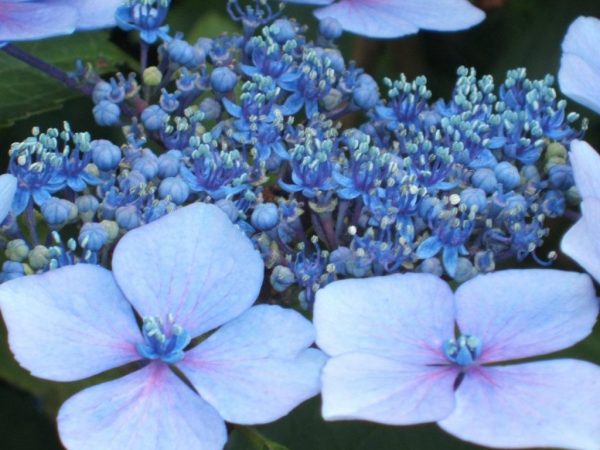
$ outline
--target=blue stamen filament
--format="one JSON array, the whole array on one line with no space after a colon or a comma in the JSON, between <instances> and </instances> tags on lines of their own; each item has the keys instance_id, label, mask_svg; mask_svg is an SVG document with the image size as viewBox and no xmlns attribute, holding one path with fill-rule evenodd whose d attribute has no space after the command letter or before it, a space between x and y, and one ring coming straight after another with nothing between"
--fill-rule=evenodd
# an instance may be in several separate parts
<instances>
[{"instance_id":1,"label":"blue stamen filament","mask_svg":"<svg viewBox=\"0 0 600 450\"><path fill-rule=\"evenodd\" d=\"M446 358L450 361L462 367L467 367L473 364L481 354L482 346L481 340L477 337L465 334L460 336L456 339L448 339L443 345L443 350Z\"/></svg>"},{"instance_id":2,"label":"blue stamen filament","mask_svg":"<svg viewBox=\"0 0 600 450\"><path fill-rule=\"evenodd\" d=\"M150 360L155 360L159 359L168 364L172 364L182 360L184 357L184 350L190 342L191 338L188 332L178 325L173 323L173 318L170 314L168 318L169 323L166 330L162 320L156 317L146 317L143 322L142 331L144 342L136 344L136 348L139 354L143 357Z\"/></svg>"}]
</instances>

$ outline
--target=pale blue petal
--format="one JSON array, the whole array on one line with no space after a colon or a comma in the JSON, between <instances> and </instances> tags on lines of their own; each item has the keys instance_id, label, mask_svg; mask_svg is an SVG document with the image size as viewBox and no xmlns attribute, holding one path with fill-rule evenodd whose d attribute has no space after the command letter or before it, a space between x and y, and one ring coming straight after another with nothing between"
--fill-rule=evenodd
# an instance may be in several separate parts
<instances>
[{"instance_id":1,"label":"pale blue petal","mask_svg":"<svg viewBox=\"0 0 600 450\"><path fill-rule=\"evenodd\" d=\"M81 264L58 269L42 274L18 278L0 285L0 308L7 327L10 347L18 362L35 376L57 381L69 381L81 379L140 359L134 345L141 340L138 326L130 306L121 293L110 271L94 265Z\"/></svg>"},{"instance_id":2,"label":"pale blue petal","mask_svg":"<svg viewBox=\"0 0 600 450\"><path fill-rule=\"evenodd\" d=\"M365 420L392 425L405 425L436 421L448 416L454 408L454 394L453 385L459 370L454 366L437 367L409 364L399 361L363 353L347 353L331 358L326 364L322 375L323 385L322 392L323 402L322 415L327 420Z\"/></svg>"},{"instance_id":3,"label":"pale blue petal","mask_svg":"<svg viewBox=\"0 0 600 450\"><path fill-rule=\"evenodd\" d=\"M479 23L485 19L485 13L471 4L468 0L367 0L367 2L393 5L401 11L402 18L422 29L440 31L454 31L469 28Z\"/></svg>"},{"instance_id":4,"label":"pale blue petal","mask_svg":"<svg viewBox=\"0 0 600 450\"><path fill-rule=\"evenodd\" d=\"M167 366L160 363L152 363L144 368L118 379L86 389L67 400L60 410L57 418L58 428L62 443L70 450L222 450L227 438L225 425L218 413L180 380Z\"/></svg>"},{"instance_id":5,"label":"pale blue petal","mask_svg":"<svg viewBox=\"0 0 600 450\"><path fill-rule=\"evenodd\" d=\"M456 408L450 416L438 423L444 430L464 440L491 447L510 448L534 448L597 449L600 442L600 421L597 416L600 403L600 367L584 361L564 359L506 366L479 368L467 374L456 393Z\"/></svg>"},{"instance_id":6,"label":"pale blue petal","mask_svg":"<svg viewBox=\"0 0 600 450\"><path fill-rule=\"evenodd\" d=\"M115 15L117 8L124 4L124 0L51 0L55 3L70 5L76 9L78 13L77 30L88 30L109 27L116 25Z\"/></svg>"},{"instance_id":7,"label":"pale blue petal","mask_svg":"<svg viewBox=\"0 0 600 450\"><path fill-rule=\"evenodd\" d=\"M600 20L592 17L579 17L571 24L563 41L562 46L563 53L558 78L561 91L567 96L600 114L600 48L597 44L600 40Z\"/></svg>"},{"instance_id":8,"label":"pale blue petal","mask_svg":"<svg viewBox=\"0 0 600 450\"><path fill-rule=\"evenodd\" d=\"M188 352L178 366L205 400L215 407L227 421L242 424L266 423L278 419L305 400L320 392L320 371L326 359L322 352L314 349L306 349L314 342L314 330L312 324L295 311L275 306L262 305L254 307L216 332L196 347Z\"/></svg>"},{"instance_id":9,"label":"pale blue petal","mask_svg":"<svg viewBox=\"0 0 600 450\"><path fill-rule=\"evenodd\" d=\"M580 194L583 199L594 197L600 199L600 155L587 142L579 140L573 140L570 146L569 159L572 166L576 186Z\"/></svg>"},{"instance_id":10,"label":"pale blue petal","mask_svg":"<svg viewBox=\"0 0 600 450\"><path fill-rule=\"evenodd\" d=\"M428 274L398 274L389 276L335 281L317 292L313 320L316 329L318 346L328 354L333 356L348 352L363 352L416 364L443 364L448 362L441 351L443 342L454 336L454 304L452 291L446 283L436 276Z\"/></svg>"},{"instance_id":11,"label":"pale blue petal","mask_svg":"<svg viewBox=\"0 0 600 450\"><path fill-rule=\"evenodd\" d=\"M477 336L482 341L482 351L479 362L506 361L540 355L567 348L589 335L596 320L598 305L592 280L585 274L545 269L522 269L518 270L507 270L478 276L462 284L456 291L456 318L461 333Z\"/></svg>"},{"instance_id":12,"label":"pale blue petal","mask_svg":"<svg viewBox=\"0 0 600 450\"><path fill-rule=\"evenodd\" d=\"M320 20L331 17L339 21L344 30L375 38L393 38L418 32L418 27L406 19L402 13L402 7L396 4L394 0L359 1L351 0L343 0L332 5L317 10L313 13Z\"/></svg>"},{"instance_id":13,"label":"pale blue petal","mask_svg":"<svg viewBox=\"0 0 600 450\"><path fill-rule=\"evenodd\" d=\"M10 211L17 187L17 178L10 174L4 174L0 176L0 223L2 223Z\"/></svg>"},{"instance_id":14,"label":"pale blue petal","mask_svg":"<svg viewBox=\"0 0 600 450\"><path fill-rule=\"evenodd\" d=\"M291 3L305 4L312 5L326 5L330 4L335 0L283 0L284 2Z\"/></svg>"},{"instance_id":15,"label":"pale blue petal","mask_svg":"<svg viewBox=\"0 0 600 450\"><path fill-rule=\"evenodd\" d=\"M115 276L126 297L142 317L154 316L166 319L168 314L172 314L175 322L195 337L215 328L238 316L252 305L259 293L264 271L262 259L248 238L233 224L221 209L213 205L197 203L180 209L144 226L127 233L121 240L115 250L112 263Z\"/></svg>"},{"instance_id":16,"label":"pale blue petal","mask_svg":"<svg viewBox=\"0 0 600 450\"><path fill-rule=\"evenodd\" d=\"M600 281L600 244L598 237L600 234L600 200L595 198L588 198L581 203L582 216L564 235L561 241L561 250L573 259L598 281Z\"/></svg>"},{"instance_id":17,"label":"pale blue petal","mask_svg":"<svg viewBox=\"0 0 600 450\"><path fill-rule=\"evenodd\" d=\"M2 2L0 9L0 41L9 41L32 40L59 35L70 34L75 30L77 19L77 11L72 7L61 5L44 4L39 2L33 3L28 3L17 1L13 2Z\"/></svg>"},{"instance_id":18,"label":"pale blue petal","mask_svg":"<svg viewBox=\"0 0 600 450\"><path fill-rule=\"evenodd\" d=\"M434 256L442 249L443 245L439 238L436 236L431 236L420 243L419 247L417 248L416 253L417 257L421 259L425 259L430 258Z\"/></svg>"}]
</instances>

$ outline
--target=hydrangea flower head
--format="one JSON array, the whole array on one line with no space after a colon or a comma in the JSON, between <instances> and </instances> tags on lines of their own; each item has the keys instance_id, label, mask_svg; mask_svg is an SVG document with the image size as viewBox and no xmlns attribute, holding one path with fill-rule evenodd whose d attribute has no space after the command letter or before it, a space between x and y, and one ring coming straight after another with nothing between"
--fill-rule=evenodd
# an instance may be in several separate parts
<instances>
[{"instance_id":1,"label":"hydrangea flower head","mask_svg":"<svg viewBox=\"0 0 600 450\"><path fill-rule=\"evenodd\" d=\"M600 114L600 49L598 45L600 38L600 19L582 16L577 18L570 26L562 42L562 55L558 79L561 90L567 96Z\"/></svg>"},{"instance_id":2,"label":"hydrangea flower head","mask_svg":"<svg viewBox=\"0 0 600 450\"><path fill-rule=\"evenodd\" d=\"M184 449L219 450L227 440L224 420L242 424L265 423L281 417L302 401L319 392L319 372L325 358L320 351L308 348L314 340L314 328L298 313L275 306L263 305L251 307L262 285L263 263L250 242L219 208L213 205L193 204L126 234L118 244L112 260L113 272L90 264L74 265L4 283L0 288L0 307L9 332L9 344L18 362L36 376L57 381L77 380L138 360L141 368L117 379L85 389L65 402L58 415L58 427L62 442L68 449ZM185 376L196 393L171 369L173 365ZM143 318L142 330L137 326L134 310ZM201 336L201 343L188 349L191 339Z\"/></svg>"},{"instance_id":3,"label":"hydrangea flower head","mask_svg":"<svg viewBox=\"0 0 600 450\"><path fill-rule=\"evenodd\" d=\"M444 281L430 274L407 274L334 282L317 293L314 315L318 346L331 356L322 372L323 417L330 420L361 419L392 425L404 425L436 421L446 431L462 439L487 446L504 448L549 447L592 449L600 442L600 424L597 420L597 407L600 402L600 367L574 358L505 365L501 363L545 354L563 349L581 340L590 333L599 310L592 282L587 275L553 270L509 270L479 276L461 285L454 294ZM454 337L456 323L460 332Z\"/></svg>"},{"instance_id":4,"label":"hydrangea flower head","mask_svg":"<svg viewBox=\"0 0 600 450\"><path fill-rule=\"evenodd\" d=\"M358 34L376 38L393 38L416 33L421 29L441 31L452 31L465 29L476 25L485 18L485 14L466 0L340 0L334 3L334 0L285 0L289 3L300 3L326 6L315 11L315 16L319 19L335 18L345 30Z\"/></svg>"},{"instance_id":5,"label":"hydrangea flower head","mask_svg":"<svg viewBox=\"0 0 600 450\"><path fill-rule=\"evenodd\" d=\"M571 144L569 156L573 171L576 186L582 199L581 207L582 217L565 234L561 242L561 250L575 260L598 281L600 281L600 246L597 239L600 234L600 180L598 176L600 172L600 156L586 141L574 140Z\"/></svg>"},{"instance_id":6,"label":"hydrangea flower head","mask_svg":"<svg viewBox=\"0 0 600 450\"><path fill-rule=\"evenodd\" d=\"M69 34L76 30L85 30L109 27L115 25L115 12L122 0L6 0L0 0L0 41L11 41L32 40L54 36Z\"/></svg>"}]
</instances>

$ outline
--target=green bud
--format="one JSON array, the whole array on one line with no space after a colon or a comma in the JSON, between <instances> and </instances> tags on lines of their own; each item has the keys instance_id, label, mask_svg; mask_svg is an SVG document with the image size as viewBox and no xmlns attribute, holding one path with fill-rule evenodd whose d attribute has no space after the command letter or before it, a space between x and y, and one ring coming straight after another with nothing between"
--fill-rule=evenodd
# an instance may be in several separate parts
<instances>
[{"instance_id":1,"label":"green bud","mask_svg":"<svg viewBox=\"0 0 600 450\"><path fill-rule=\"evenodd\" d=\"M29 248L27 244L23 239L19 239L9 241L5 250L5 254L8 259L12 261L21 262L26 258L29 252Z\"/></svg>"},{"instance_id":2,"label":"green bud","mask_svg":"<svg viewBox=\"0 0 600 450\"><path fill-rule=\"evenodd\" d=\"M118 236L119 232L119 228L118 224L114 221L106 220L102 220L100 223L103 228L104 228L108 235L108 242L113 242Z\"/></svg>"},{"instance_id":3,"label":"green bud","mask_svg":"<svg viewBox=\"0 0 600 450\"><path fill-rule=\"evenodd\" d=\"M49 263L51 258L49 249L41 245L37 245L34 249L29 252L28 259L29 264L33 270L37 270L45 268Z\"/></svg>"},{"instance_id":4,"label":"green bud","mask_svg":"<svg viewBox=\"0 0 600 450\"><path fill-rule=\"evenodd\" d=\"M148 86L157 86L161 83L162 79L162 74L159 69L155 66L150 66L144 70L143 75L143 83Z\"/></svg>"},{"instance_id":5,"label":"green bud","mask_svg":"<svg viewBox=\"0 0 600 450\"><path fill-rule=\"evenodd\" d=\"M552 158L557 157L561 158L566 161L567 155L567 149L561 144L556 142L552 142L554 143L549 144L546 149L545 158L547 161Z\"/></svg>"},{"instance_id":6,"label":"green bud","mask_svg":"<svg viewBox=\"0 0 600 450\"><path fill-rule=\"evenodd\" d=\"M571 206L578 206L581 202L582 198L579 192L575 186L573 186L567 190L565 194L566 199L568 204Z\"/></svg>"}]
</instances>

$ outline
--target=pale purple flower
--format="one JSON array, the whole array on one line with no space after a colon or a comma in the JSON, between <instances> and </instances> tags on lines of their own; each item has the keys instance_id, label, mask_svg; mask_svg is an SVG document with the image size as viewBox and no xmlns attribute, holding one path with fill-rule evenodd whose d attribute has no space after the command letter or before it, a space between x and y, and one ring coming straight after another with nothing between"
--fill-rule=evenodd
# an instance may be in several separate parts
<instances>
[{"instance_id":1,"label":"pale purple flower","mask_svg":"<svg viewBox=\"0 0 600 450\"><path fill-rule=\"evenodd\" d=\"M115 10L122 4L124 0L0 0L0 41L11 41L32 40L61 35L69 34L76 30L87 30L115 26Z\"/></svg>"},{"instance_id":2,"label":"pale purple flower","mask_svg":"<svg viewBox=\"0 0 600 450\"><path fill-rule=\"evenodd\" d=\"M562 54L558 79L561 90L565 95L600 114L600 19L582 16L577 18L570 26L562 42Z\"/></svg>"},{"instance_id":3,"label":"pale purple flower","mask_svg":"<svg viewBox=\"0 0 600 450\"><path fill-rule=\"evenodd\" d=\"M600 235L600 156L586 141L572 140L570 147L569 157L573 172L576 186L582 199L581 208L582 216L564 235L561 242L561 250L575 260L600 283L600 243L598 239Z\"/></svg>"},{"instance_id":4,"label":"pale purple flower","mask_svg":"<svg viewBox=\"0 0 600 450\"><path fill-rule=\"evenodd\" d=\"M567 359L509 364L502 363L550 353L569 347L589 335L596 320L598 305L591 279L587 275L554 270L508 270L480 276L463 283L454 294L444 281L430 274L406 274L335 282L317 292L314 316L318 345L330 356L322 375L323 417L329 420L361 419L392 425L404 425L435 421L446 431L462 439L487 446L504 448L547 447L597 449L600 438L598 407L600 403L600 367L585 361ZM455 338L455 324L461 336Z\"/></svg>"},{"instance_id":5,"label":"pale purple flower","mask_svg":"<svg viewBox=\"0 0 600 450\"><path fill-rule=\"evenodd\" d=\"M345 30L358 34L376 38L393 38L416 33L421 29L440 31L454 31L469 28L481 22L485 17L484 12L475 7L467 0L341 0L334 2L334 0L285 0L289 3L298 3L327 6L317 9L314 13L318 19L335 18Z\"/></svg>"},{"instance_id":6,"label":"pale purple flower","mask_svg":"<svg viewBox=\"0 0 600 450\"><path fill-rule=\"evenodd\" d=\"M138 449L143 450L217 450L223 448L227 438L224 420L240 424L255 424L274 421L320 390L319 373L325 358L320 351L308 348L314 341L313 325L296 312L271 305L252 306L261 288L264 268L260 255L245 236L217 206L194 203L126 234L116 247L112 261L113 273L96 265L80 264L7 282L0 286L0 308L7 326L10 347L19 363L35 376L56 381L77 380L139 360L137 369L125 376L83 390L65 402L58 415L58 428L62 442L70 450ZM197 393L184 383L173 370L173 366L185 375ZM144 320L141 333L135 317L134 309ZM201 342L189 349L190 340L201 336Z\"/></svg>"},{"instance_id":7,"label":"pale purple flower","mask_svg":"<svg viewBox=\"0 0 600 450\"><path fill-rule=\"evenodd\" d=\"M0 224L2 223L10 211L11 207L17 187L17 178L10 174L4 174L0 176Z\"/></svg>"}]
</instances>

